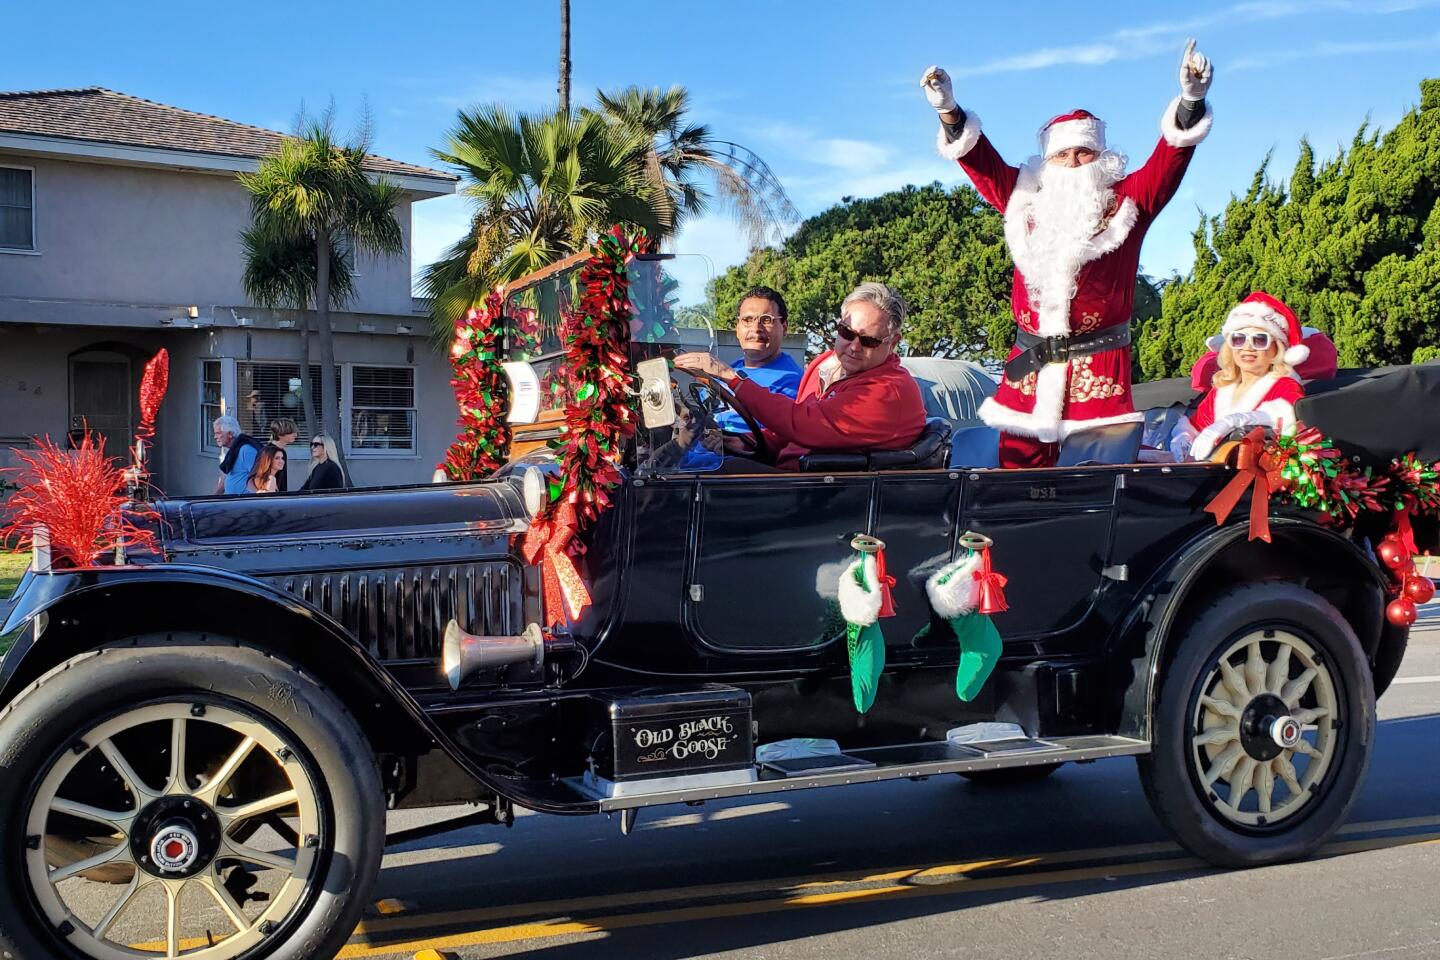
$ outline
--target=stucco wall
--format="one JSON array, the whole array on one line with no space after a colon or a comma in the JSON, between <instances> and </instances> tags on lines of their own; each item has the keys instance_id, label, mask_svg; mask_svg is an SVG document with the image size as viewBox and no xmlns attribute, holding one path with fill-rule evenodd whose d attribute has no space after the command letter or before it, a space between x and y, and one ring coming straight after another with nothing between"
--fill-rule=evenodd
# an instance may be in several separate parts
<instances>
[{"instance_id":1,"label":"stucco wall","mask_svg":"<svg viewBox=\"0 0 1440 960\"><path fill-rule=\"evenodd\" d=\"M34 167L37 256L0 252L0 296L152 304L196 305L208 317L212 306L230 307L249 303L242 289L243 259L238 233L250 223L248 194L232 176L58 160L0 151L0 164ZM411 314L410 199L404 200L396 209L406 245L402 255L381 260L361 256L357 263L356 295L346 308L355 312Z\"/></svg>"},{"instance_id":2,"label":"stucco wall","mask_svg":"<svg viewBox=\"0 0 1440 960\"><path fill-rule=\"evenodd\" d=\"M211 493L217 475L216 452L203 449L202 439L208 427L201 423L199 377L202 358L296 362L299 350L297 337L289 331L201 330L136 331L0 324L0 466L15 465L8 444L30 436L49 435L61 442L69 426L70 357L78 351L100 347L130 352L136 388L144 362L163 345L171 356L170 388L157 422L157 446L152 463L162 488L173 496ZM336 363L412 364L415 370L417 454L400 456L353 453L348 460L356 483L364 486L427 481L455 434L457 409L449 383L450 365L421 337L336 334ZM298 487L306 475L307 451L301 443L289 451L298 464L290 472L292 486ZM129 438L112 438L108 448L114 454Z\"/></svg>"}]
</instances>

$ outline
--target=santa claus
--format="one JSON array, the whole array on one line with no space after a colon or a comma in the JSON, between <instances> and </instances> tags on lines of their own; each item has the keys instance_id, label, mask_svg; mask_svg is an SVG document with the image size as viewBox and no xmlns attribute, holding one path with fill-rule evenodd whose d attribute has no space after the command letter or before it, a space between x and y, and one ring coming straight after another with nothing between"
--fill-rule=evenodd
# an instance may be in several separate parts
<instances>
[{"instance_id":1,"label":"santa claus","mask_svg":"<svg viewBox=\"0 0 1440 960\"><path fill-rule=\"evenodd\" d=\"M1003 215L1005 238L1016 267L1011 302L1018 331L997 393L979 409L985 422L1000 431L1000 465L1007 467L1053 466L1065 439L1077 431L1142 419L1131 404L1129 327L1141 245L1148 227L1177 190L1196 145L1208 134L1213 119L1205 99L1213 76L1210 62L1195 50L1193 40L1187 44L1180 69L1180 96L1168 104L1160 120L1161 138L1143 167L1127 175L1125 155L1107 149L1104 122L1083 109L1053 117L1038 133L1040 153L1018 168L1005 162L984 134L979 116L958 108L947 72L932 66L922 77L922 88L941 119L938 147L943 156L958 161L982 196Z\"/></svg>"}]
</instances>

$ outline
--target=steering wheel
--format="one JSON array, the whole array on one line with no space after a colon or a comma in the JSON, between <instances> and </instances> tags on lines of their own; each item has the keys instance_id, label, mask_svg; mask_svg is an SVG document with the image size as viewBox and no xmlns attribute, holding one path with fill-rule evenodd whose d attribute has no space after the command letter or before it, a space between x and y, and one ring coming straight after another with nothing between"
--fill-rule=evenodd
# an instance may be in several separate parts
<instances>
[{"instance_id":1,"label":"steering wheel","mask_svg":"<svg viewBox=\"0 0 1440 960\"><path fill-rule=\"evenodd\" d=\"M721 379L705 374L693 374L695 379L702 382L712 395L720 399L741 417L749 428L754 441L754 459L769 461L771 456L763 431L755 417L738 399L734 391Z\"/></svg>"}]
</instances>

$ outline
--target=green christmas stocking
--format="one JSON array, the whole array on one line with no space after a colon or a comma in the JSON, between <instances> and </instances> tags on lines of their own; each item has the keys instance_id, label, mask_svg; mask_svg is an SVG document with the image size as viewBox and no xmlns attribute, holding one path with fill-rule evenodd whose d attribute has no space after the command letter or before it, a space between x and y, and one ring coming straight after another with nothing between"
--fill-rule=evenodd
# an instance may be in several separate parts
<instances>
[{"instance_id":1,"label":"green christmas stocking","mask_svg":"<svg viewBox=\"0 0 1440 960\"><path fill-rule=\"evenodd\" d=\"M965 554L930 577L926 585L932 607L938 615L949 622L959 642L961 653L956 680L956 693L961 700L969 702L979 693L998 663L1002 649L1001 638L990 617L983 609L982 599L984 578L998 576L991 573L985 551L967 550Z\"/></svg>"},{"instance_id":2,"label":"green christmas stocking","mask_svg":"<svg viewBox=\"0 0 1440 960\"><path fill-rule=\"evenodd\" d=\"M852 693L856 710L863 714L873 705L878 688L878 681L885 664L885 641L878 622L883 602L883 593L874 554L858 554L842 574L839 581L838 596L841 612L847 624L847 647L852 680Z\"/></svg>"}]
</instances>

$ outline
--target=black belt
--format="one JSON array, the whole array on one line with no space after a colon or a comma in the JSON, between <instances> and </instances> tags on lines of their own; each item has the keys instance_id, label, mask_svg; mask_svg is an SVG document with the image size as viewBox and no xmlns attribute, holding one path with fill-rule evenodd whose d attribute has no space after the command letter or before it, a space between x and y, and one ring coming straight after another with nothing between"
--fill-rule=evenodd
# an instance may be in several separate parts
<instances>
[{"instance_id":1,"label":"black belt","mask_svg":"<svg viewBox=\"0 0 1440 960\"><path fill-rule=\"evenodd\" d=\"M1131 343L1130 327L1126 325L1068 337L1061 336L1043 337L1017 328L1016 345L1023 351L1005 363L1003 372L1009 380L1018 380L1050 363L1058 363L1127 346Z\"/></svg>"}]
</instances>

